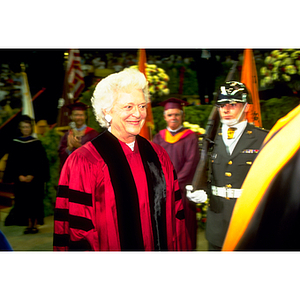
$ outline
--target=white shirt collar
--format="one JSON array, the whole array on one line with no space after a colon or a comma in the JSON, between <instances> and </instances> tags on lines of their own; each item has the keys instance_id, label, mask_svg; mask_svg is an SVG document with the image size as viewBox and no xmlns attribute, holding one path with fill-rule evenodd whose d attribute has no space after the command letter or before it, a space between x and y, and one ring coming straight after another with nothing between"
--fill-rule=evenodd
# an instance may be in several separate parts
<instances>
[{"instance_id":1,"label":"white shirt collar","mask_svg":"<svg viewBox=\"0 0 300 300\"><path fill-rule=\"evenodd\" d=\"M182 126L178 126L180 127L176 129L174 130L173 130L169 127L167 127L168 130L173 133L177 132L184 126L180 125Z\"/></svg>"},{"instance_id":2,"label":"white shirt collar","mask_svg":"<svg viewBox=\"0 0 300 300\"><path fill-rule=\"evenodd\" d=\"M232 126L229 126L225 124L222 125L222 137L223 141L226 146L229 153L231 155L234 149L245 129L247 125L247 120L246 120ZM236 130L232 139L228 139L227 135L227 131L229 127L234 128L236 128Z\"/></svg>"},{"instance_id":3,"label":"white shirt collar","mask_svg":"<svg viewBox=\"0 0 300 300\"><path fill-rule=\"evenodd\" d=\"M130 143L126 143L126 145L128 145L133 152L134 150L135 141L134 141ZM108 130L111 134L111 127L109 127Z\"/></svg>"}]
</instances>

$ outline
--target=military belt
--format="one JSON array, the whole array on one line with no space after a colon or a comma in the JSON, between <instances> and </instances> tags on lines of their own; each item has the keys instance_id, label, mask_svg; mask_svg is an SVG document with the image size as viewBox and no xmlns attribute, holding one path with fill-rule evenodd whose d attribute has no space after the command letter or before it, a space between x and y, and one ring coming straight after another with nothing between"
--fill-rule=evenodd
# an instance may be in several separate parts
<instances>
[{"instance_id":1,"label":"military belt","mask_svg":"<svg viewBox=\"0 0 300 300\"><path fill-rule=\"evenodd\" d=\"M235 189L224 187L219 187L213 186L211 187L212 191L212 194L216 196L227 198L239 198L241 196L242 190L243 189Z\"/></svg>"}]
</instances>

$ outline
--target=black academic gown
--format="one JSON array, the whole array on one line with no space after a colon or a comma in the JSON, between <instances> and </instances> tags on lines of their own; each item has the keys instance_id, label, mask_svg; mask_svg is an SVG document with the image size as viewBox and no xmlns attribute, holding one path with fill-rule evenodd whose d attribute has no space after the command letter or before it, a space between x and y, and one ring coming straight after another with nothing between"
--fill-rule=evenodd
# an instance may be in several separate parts
<instances>
[{"instance_id":1,"label":"black academic gown","mask_svg":"<svg viewBox=\"0 0 300 300\"><path fill-rule=\"evenodd\" d=\"M38 220L38 224L43 224L44 212L43 197L44 199L44 184L49 178L49 165L45 150L39 140L31 136L25 138L20 137L13 140L9 154L3 180L5 182L14 183L14 188L15 202L12 210L6 220L4 225L16 225L27 226L29 218ZM33 180L28 183L18 181L20 175L30 175L34 176Z\"/></svg>"}]
</instances>

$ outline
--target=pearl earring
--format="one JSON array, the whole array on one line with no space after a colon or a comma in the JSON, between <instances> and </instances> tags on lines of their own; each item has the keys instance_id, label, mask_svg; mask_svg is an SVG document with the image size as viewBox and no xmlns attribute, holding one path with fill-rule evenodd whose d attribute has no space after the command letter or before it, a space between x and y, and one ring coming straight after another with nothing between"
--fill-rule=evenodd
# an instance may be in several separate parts
<instances>
[{"instance_id":1,"label":"pearl earring","mask_svg":"<svg viewBox=\"0 0 300 300\"><path fill-rule=\"evenodd\" d=\"M109 124L111 122L112 118L110 115L105 115L105 119Z\"/></svg>"}]
</instances>

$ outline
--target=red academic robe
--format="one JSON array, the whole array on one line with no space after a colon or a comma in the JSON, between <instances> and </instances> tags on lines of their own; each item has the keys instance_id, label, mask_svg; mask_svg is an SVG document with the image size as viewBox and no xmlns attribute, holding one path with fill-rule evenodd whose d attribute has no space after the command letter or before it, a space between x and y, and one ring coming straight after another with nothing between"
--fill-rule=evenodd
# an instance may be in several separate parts
<instances>
[{"instance_id":1,"label":"red academic robe","mask_svg":"<svg viewBox=\"0 0 300 300\"><path fill-rule=\"evenodd\" d=\"M140 227L143 244L141 250L157 250L154 241L157 234L163 237L166 250L191 250L191 245L186 233L183 205L176 175L172 164L167 154L163 148L150 142L160 162L165 182L164 192L165 196L165 201L159 214L158 218L163 217L165 221L162 225L158 222L153 227L153 212L149 197L149 193L146 172L141 157L140 148L136 142L133 151L124 143L115 139L120 147L120 153L114 157L115 153L107 153L112 160L108 165L98 151L107 148L101 143L97 144L103 133L92 142L89 142L72 153L66 161L62 170L59 182L58 192L54 217L54 250L91 250L114 251L122 250L120 239L121 233L125 228L119 228L120 216L125 218L130 209L126 202L121 211L117 202L117 197L123 197L123 203L135 197L131 188L125 194L119 195L119 187L114 185L118 172L113 173L111 164L115 163L121 174L128 164L119 164L124 152L124 159L128 162L129 168L126 177L120 178L119 184L132 176L136 188L138 201L137 216L133 213L133 217L139 220L136 227ZM104 135L112 139L112 134L105 131ZM162 228L166 231L164 236L158 231Z\"/></svg>"},{"instance_id":2,"label":"red academic robe","mask_svg":"<svg viewBox=\"0 0 300 300\"><path fill-rule=\"evenodd\" d=\"M173 138L172 140L168 140L167 133L167 129L162 130L154 136L153 142L163 147L167 152L173 164L177 174L178 180L182 195L185 212L186 224L192 243L193 249L196 249L196 228L197 230L196 211L195 204L189 201L186 197L186 193L185 186L192 183L193 177L200 158L197 135L191 130L183 128L175 134L172 134Z\"/></svg>"},{"instance_id":3,"label":"red academic robe","mask_svg":"<svg viewBox=\"0 0 300 300\"><path fill-rule=\"evenodd\" d=\"M61 139L58 152L59 152L60 161L61 167L61 169L65 161L68 157L69 155L66 151L68 145L67 144L67 138L69 134L69 131L65 133L65 134ZM86 127L84 135L81 138L81 142L83 146L86 142L93 140L91 139L95 138L99 133L97 131L90 127Z\"/></svg>"}]
</instances>

